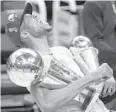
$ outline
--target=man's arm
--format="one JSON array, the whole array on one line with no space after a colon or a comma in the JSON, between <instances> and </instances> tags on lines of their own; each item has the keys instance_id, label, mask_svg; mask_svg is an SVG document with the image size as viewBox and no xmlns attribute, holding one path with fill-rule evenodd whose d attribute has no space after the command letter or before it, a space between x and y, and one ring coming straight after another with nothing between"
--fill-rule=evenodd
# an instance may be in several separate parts
<instances>
[{"instance_id":1,"label":"man's arm","mask_svg":"<svg viewBox=\"0 0 116 112\"><path fill-rule=\"evenodd\" d=\"M34 84L32 83L31 87L30 92L33 96L34 97L36 102L43 112L44 111L51 112L55 109L56 109L65 104L69 101L75 98L78 93L84 88L88 86L91 82L102 78L103 77L110 77L112 73L111 72L108 68L107 64L102 66L97 69L97 71L93 72L90 76L86 76L74 82L73 82L67 86L65 87L60 89L50 90L40 87L41 86L37 83L38 84ZM104 69L106 70L103 70Z\"/></svg>"},{"instance_id":2,"label":"man's arm","mask_svg":"<svg viewBox=\"0 0 116 112\"><path fill-rule=\"evenodd\" d=\"M72 83L67 86L63 88L53 90L49 90L45 88L40 87L39 84L33 85L32 83L31 87L30 92L35 99L36 102L43 112L46 111L44 112L48 111L46 112L51 112L56 109L63 105L64 104L65 104L69 101L73 99L80 91L82 87L86 87L91 81L92 80L91 77L85 77L81 79Z\"/></svg>"}]
</instances>

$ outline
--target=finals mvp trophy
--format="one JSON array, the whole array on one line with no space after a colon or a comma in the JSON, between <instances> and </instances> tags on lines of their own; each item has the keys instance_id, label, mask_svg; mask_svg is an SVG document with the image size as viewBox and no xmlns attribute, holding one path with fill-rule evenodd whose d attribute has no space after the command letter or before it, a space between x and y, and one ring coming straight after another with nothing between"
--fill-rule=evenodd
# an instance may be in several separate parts
<instances>
[{"instance_id":1,"label":"finals mvp trophy","mask_svg":"<svg viewBox=\"0 0 116 112\"><path fill-rule=\"evenodd\" d=\"M79 36L75 37L72 41L71 45L70 50L74 57L74 59L77 64L85 75L88 75L99 67L98 54L98 50L95 48L93 46L91 42L87 37L82 36ZM80 95L81 102L83 102L82 109L86 111L84 112L89 112L94 104L97 100L102 90L104 82L104 79L100 79L102 80L95 82L89 86L90 87L84 89L81 93L85 94L85 97L84 97Z\"/></svg>"}]
</instances>

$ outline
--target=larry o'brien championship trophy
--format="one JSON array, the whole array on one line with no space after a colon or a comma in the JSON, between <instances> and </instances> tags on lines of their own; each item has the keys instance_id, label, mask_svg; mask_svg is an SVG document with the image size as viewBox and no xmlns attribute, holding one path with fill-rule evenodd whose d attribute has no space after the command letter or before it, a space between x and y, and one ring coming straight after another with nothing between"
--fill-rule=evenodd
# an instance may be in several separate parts
<instances>
[{"instance_id":1,"label":"larry o'brien championship trophy","mask_svg":"<svg viewBox=\"0 0 116 112\"><path fill-rule=\"evenodd\" d=\"M93 46L91 42L87 37L83 36L78 36L76 37L72 40L70 50L74 57L74 59L77 64L80 68L82 72L86 75L88 75L95 70L96 70L99 65L98 56L98 50L94 47ZM89 86L90 87L84 89L81 93L86 95L85 96L85 97L80 94L80 101L83 103L82 108L83 109L85 109L85 112L89 112L94 104L97 100L102 90L104 82L104 79L100 79L102 80L95 82Z\"/></svg>"}]
</instances>

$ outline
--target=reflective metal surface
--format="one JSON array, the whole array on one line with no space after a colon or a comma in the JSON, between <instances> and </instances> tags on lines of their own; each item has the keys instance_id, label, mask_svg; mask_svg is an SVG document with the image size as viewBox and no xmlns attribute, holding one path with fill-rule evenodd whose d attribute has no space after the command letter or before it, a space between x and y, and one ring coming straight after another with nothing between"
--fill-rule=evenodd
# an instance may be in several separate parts
<instances>
[{"instance_id":1,"label":"reflective metal surface","mask_svg":"<svg viewBox=\"0 0 116 112\"><path fill-rule=\"evenodd\" d=\"M87 75L89 74L98 68L99 66L98 54L98 50L97 49L93 47L92 43L89 39L89 38L82 36L78 36L74 38L71 44L72 46L70 48L71 53L73 54L76 61L75 61L80 68L86 76ZM99 96L103 86L104 82L102 81L99 82L101 83L96 83L96 82L90 85L89 88L91 88L91 90L87 89L87 88L82 91L81 94L85 90L87 95L84 97L80 95L80 99L84 100L83 101L82 109L86 111L84 112L89 112L91 109L94 103L95 103Z\"/></svg>"},{"instance_id":2,"label":"reflective metal surface","mask_svg":"<svg viewBox=\"0 0 116 112\"><path fill-rule=\"evenodd\" d=\"M77 74L72 70L60 61L55 57L52 55L51 54L51 59L49 67L47 71L46 76L45 74L41 82L41 85L44 86L48 84L48 85L52 85L49 87L53 86L51 87L56 86L54 87L62 85L64 86L72 82L73 81L78 80L80 78L78 74ZM64 58L62 55L61 58ZM65 58L64 60L66 61Z\"/></svg>"},{"instance_id":3,"label":"reflective metal surface","mask_svg":"<svg viewBox=\"0 0 116 112\"><path fill-rule=\"evenodd\" d=\"M93 45L89 38L88 38L84 36L78 36L76 37L72 40L71 45L72 47L81 48L92 47Z\"/></svg>"},{"instance_id":4,"label":"reflective metal surface","mask_svg":"<svg viewBox=\"0 0 116 112\"><path fill-rule=\"evenodd\" d=\"M18 50L11 54L7 62L7 72L11 80L16 84L20 86L26 87L29 86L32 80L39 75L40 75L39 77L41 76L42 72L41 74L43 67L43 62L41 57L40 54L30 49L26 48L22 48Z\"/></svg>"},{"instance_id":5,"label":"reflective metal surface","mask_svg":"<svg viewBox=\"0 0 116 112\"><path fill-rule=\"evenodd\" d=\"M75 58L79 58L78 57L77 55L81 56L80 57L84 62L87 66L90 71L92 71L96 69L97 69L97 68L99 65L98 54L98 50L95 48L94 48L92 43L89 38L88 38L84 36L78 36L74 38L71 44L72 46L71 45L70 50L75 57ZM78 60L80 59L75 59Z\"/></svg>"},{"instance_id":6,"label":"reflective metal surface","mask_svg":"<svg viewBox=\"0 0 116 112\"><path fill-rule=\"evenodd\" d=\"M98 56L98 50L97 49L93 47L88 47L90 48L87 48L83 50L81 50L83 51L79 53L81 54L79 54L84 61L88 67L90 71L92 71L96 70L99 65Z\"/></svg>"}]
</instances>

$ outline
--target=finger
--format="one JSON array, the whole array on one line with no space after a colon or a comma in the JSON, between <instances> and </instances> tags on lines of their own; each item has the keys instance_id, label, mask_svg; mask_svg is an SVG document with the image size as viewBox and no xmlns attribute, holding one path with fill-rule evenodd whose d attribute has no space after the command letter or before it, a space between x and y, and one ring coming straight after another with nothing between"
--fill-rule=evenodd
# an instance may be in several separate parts
<instances>
[{"instance_id":1,"label":"finger","mask_svg":"<svg viewBox=\"0 0 116 112\"><path fill-rule=\"evenodd\" d=\"M34 79L31 83L31 88L36 88L36 84Z\"/></svg>"},{"instance_id":2,"label":"finger","mask_svg":"<svg viewBox=\"0 0 116 112\"><path fill-rule=\"evenodd\" d=\"M112 70L107 63L104 63L99 67L102 68L102 72L105 73L106 77L109 78L111 77L113 73Z\"/></svg>"},{"instance_id":3,"label":"finger","mask_svg":"<svg viewBox=\"0 0 116 112\"><path fill-rule=\"evenodd\" d=\"M39 74L35 76L35 83L40 83L41 82L42 74L44 76L43 72L41 71L43 71L42 68L41 69L38 73Z\"/></svg>"},{"instance_id":4,"label":"finger","mask_svg":"<svg viewBox=\"0 0 116 112\"><path fill-rule=\"evenodd\" d=\"M115 84L112 89L112 94L110 95L113 95L115 93L116 89Z\"/></svg>"},{"instance_id":5,"label":"finger","mask_svg":"<svg viewBox=\"0 0 116 112\"><path fill-rule=\"evenodd\" d=\"M107 90L107 86L104 86L102 94L102 97L106 97Z\"/></svg>"},{"instance_id":6,"label":"finger","mask_svg":"<svg viewBox=\"0 0 116 112\"><path fill-rule=\"evenodd\" d=\"M110 95L112 95L114 90L113 91L113 87L109 86L107 94L107 96Z\"/></svg>"}]
</instances>

